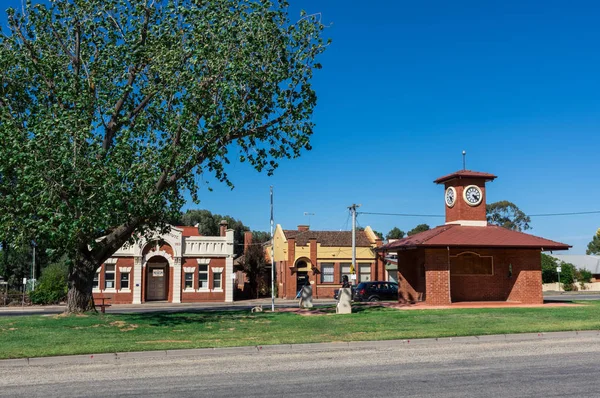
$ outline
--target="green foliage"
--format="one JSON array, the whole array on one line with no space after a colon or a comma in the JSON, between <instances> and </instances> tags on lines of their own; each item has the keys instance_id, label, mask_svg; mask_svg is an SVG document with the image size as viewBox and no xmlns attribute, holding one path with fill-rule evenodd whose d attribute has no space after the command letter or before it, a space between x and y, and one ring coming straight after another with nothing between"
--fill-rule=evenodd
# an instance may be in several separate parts
<instances>
[{"instance_id":1,"label":"green foliage","mask_svg":"<svg viewBox=\"0 0 600 398\"><path fill-rule=\"evenodd\" d=\"M373 230L374 234L378 237L383 240L384 238L384 237L383 233L375 230Z\"/></svg>"},{"instance_id":2,"label":"green foliage","mask_svg":"<svg viewBox=\"0 0 600 398\"><path fill-rule=\"evenodd\" d=\"M575 278L576 278L578 282L586 283L590 283L593 275L592 272L589 271L585 269L578 269L575 273Z\"/></svg>"},{"instance_id":3,"label":"green foliage","mask_svg":"<svg viewBox=\"0 0 600 398\"><path fill-rule=\"evenodd\" d=\"M68 272L68 263L63 259L62 261L51 264L45 268L39 280L34 291L30 292L29 296L33 304L56 304L66 299L68 288L67 280Z\"/></svg>"},{"instance_id":4,"label":"green foliage","mask_svg":"<svg viewBox=\"0 0 600 398\"><path fill-rule=\"evenodd\" d=\"M400 239L404 237L405 236L405 232L401 230L397 227L395 227L391 229L386 236L386 239Z\"/></svg>"},{"instance_id":5,"label":"green foliage","mask_svg":"<svg viewBox=\"0 0 600 398\"><path fill-rule=\"evenodd\" d=\"M542 277L542 283L556 283L558 279L558 274L557 276L556 268L558 265L558 260L555 258L541 252Z\"/></svg>"},{"instance_id":6,"label":"green foliage","mask_svg":"<svg viewBox=\"0 0 600 398\"><path fill-rule=\"evenodd\" d=\"M427 224L420 224L418 225L407 233L408 236L411 236L416 234L422 232L430 230L430 226Z\"/></svg>"},{"instance_id":7,"label":"green foliage","mask_svg":"<svg viewBox=\"0 0 600 398\"><path fill-rule=\"evenodd\" d=\"M564 290L576 290L576 286L574 284L575 279L579 279L579 277L583 271L577 269L573 264L560 261L546 254L542 253L542 283L556 283L558 280L558 274L556 270L557 266L561 265L560 282L563 286ZM589 274L591 280L591 273L590 275Z\"/></svg>"},{"instance_id":8,"label":"green foliage","mask_svg":"<svg viewBox=\"0 0 600 398\"><path fill-rule=\"evenodd\" d=\"M500 201L486 205L487 221L489 224L496 225L509 229L518 231L522 231L530 229L529 223L531 222L530 217L520 210L514 203L507 201Z\"/></svg>"},{"instance_id":9,"label":"green foliage","mask_svg":"<svg viewBox=\"0 0 600 398\"><path fill-rule=\"evenodd\" d=\"M251 296L258 298L260 281L264 279L267 271L267 265L264 246L259 242L254 242L248 246L240 263L238 269L243 271L248 279L250 287Z\"/></svg>"},{"instance_id":10,"label":"green foliage","mask_svg":"<svg viewBox=\"0 0 600 398\"><path fill-rule=\"evenodd\" d=\"M167 222L176 218L188 192L197 204L205 175L232 186L225 167L233 161L247 162L258 171L273 173L281 159L294 158L311 149L312 115L317 99L311 84L314 70L321 67L316 58L328 47L321 37L323 27L319 15L307 15L290 22L287 1L249 0L178 0L149 2L140 0L58 0L37 3L25 2L23 11L8 8L8 28L0 32L0 143L0 239L12 242L45 239L68 253L75 261L70 283L84 301L91 296L91 281L95 268L134 235L165 228Z\"/></svg>"},{"instance_id":11,"label":"green foliage","mask_svg":"<svg viewBox=\"0 0 600 398\"><path fill-rule=\"evenodd\" d=\"M598 229L596 233L588 244L586 252L587 255L599 255L600 253L600 229Z\"/></svg>"},{"instance_id":12,"label":"green foliage","mask_svg":"<svg viewBox=\"0 0 600 398\"><path fill-rule=\"evenodd\" d=\"M234 253L239 256L243 251L244 233L249 230L249 227L245 226L241 220L238 220L228 215L224 216L217 214L213 214L208 210L203 209L199 210L188 210L182 215L176 223L181 225L192 226L198 225L199 234L206 236L219 236L220 232L220 222L224 220L228 223L227 229L234 229Z\"/></svg>"},{"instance_id":13,"label":"green foliage","mask_svg":"<svg viewBox=\"0 0 600 398\"><path fill-rule=\"evenodd\" d=\"M269 241L270 241L271 237L270 233L265 231L252 231L252 242L255 243L265 243Z\"/></svg>"}]
</instances>

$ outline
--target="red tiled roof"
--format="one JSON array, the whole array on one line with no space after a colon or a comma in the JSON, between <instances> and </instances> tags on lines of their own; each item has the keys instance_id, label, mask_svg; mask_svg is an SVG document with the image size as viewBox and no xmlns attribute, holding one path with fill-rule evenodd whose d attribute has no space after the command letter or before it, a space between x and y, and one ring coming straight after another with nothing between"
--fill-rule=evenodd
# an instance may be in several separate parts
<instances>
[{"instance_id":1,"label":"red tiled roof","mask_svg":"<svg viewBox=\"0 0 600 398\"><path fill-rule=\"evenodd\" d=\"M186 237L195 236L201 236L199 232L197 227L191 226L177 226L175 227L182 230L182 236Z\"/></svg>"},{"instance_id":2,"label":"red tiled roof","mask_svg":"<svg viewBox=\"0 0 600 398\"><path fill-rule=\"evenodd\" d=\"M441 177L435 180L434 183L440 184L453 179L458 178L462 178L466 177L471 178L482 178L486 180L493 180L498 177L489 173L473 171L471 170L460 170L455 172Z\"/></svg>"},{"instance_id":3,"label":"red tiled roof","mask_svg":"<svg viewBox=\"0 0 600 398\"><path fill-rule=\"evenodd\" d=\"M388 251L389 250L396 250L411 249L419 247L476 247L499 248L535 248L545 250L566 250L571 247L569 245L528 234L511 230L501 227L493 225L483 226L463 226L456 224L448 224L407 237L382 246L378 250Z\"/></svg>"},{"instance_id":4,"label":"red tiled roof","mask_svg":"<svg viewBox=\"0 0 600 398\"><path fill-rule=\"evenodd\" d=\"M284 230L284 233L287 239L295 239L298 246L303 246L308 245L310 239L316 239L321 246L334 247L352 247L352 231L312 231ZM372 245L364 231L357 231L356 236L356 247L368 247Z\"/></svg>"}]
</instances>

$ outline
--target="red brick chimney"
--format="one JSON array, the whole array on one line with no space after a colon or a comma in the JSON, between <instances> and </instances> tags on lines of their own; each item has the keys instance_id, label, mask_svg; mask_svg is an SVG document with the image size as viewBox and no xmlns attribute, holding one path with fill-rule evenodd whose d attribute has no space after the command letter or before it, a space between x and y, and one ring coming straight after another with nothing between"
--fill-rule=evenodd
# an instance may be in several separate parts
<instances>
[{"instance_id":1,"label":"red brick chimney","mask_svg":"<svg viewBox=\"0 0 600 398\"><path fill-rule=\"evenodd\" d=\"M307 225L298 225L298 231L305 232L305 231L309 231L309 226Z\"/></svg>"},{"instance_id":2,"label":"red brick chimney","mask_svg":"<svg viewBox=\"0 0 600 398\"><path fill-rule=\"evenodd\" d=\"M226 236L226 232L228 225L227 221L226 220L222 220L219 225L220 229L220 235L221 237L225 237Z\"/></svg>"},{"instance_id":3,"label":"red brick chimney","mask_svg":"<svg viewBox=\"0 0 600 398\"><path fill-rule=\"evenodd\" d=\"M246 231L244 235L244 252L246 252L250 244L251 245L252 243L252 231Z\"/></svg>"}]
</instances>

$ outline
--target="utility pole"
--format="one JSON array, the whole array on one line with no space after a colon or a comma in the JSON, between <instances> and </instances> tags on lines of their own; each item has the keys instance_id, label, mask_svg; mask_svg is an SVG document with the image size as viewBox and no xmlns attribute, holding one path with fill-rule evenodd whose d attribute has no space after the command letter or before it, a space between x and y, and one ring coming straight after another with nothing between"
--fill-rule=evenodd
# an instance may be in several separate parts
<instances>
[{"instance_id":1,"label":"utility pole","mask_svg":"<svg viewBox=\"0 0 600 398\"><path fill-rule=\"evenodd\" d=\"M358 279L357 275L358 273L356 267L356 209L362 205L353 204L349 208L351 212L352 216L352 257L351 272L354 276L354 285L358 284Z\"/></svg>"},{"instance_id":2,"label":"utility pole","mask_svg":"<svg viewBox=\"0 0 600 398\"><path fill-rule=\"evenodd\" d=\"M271 301L272 313L275 309L274 282L274 233L273 229L274 225L273 208L273 186L270 186L270 223L271 245Z\"/></svg>"},{"instance_id":3,"label":"utility pole","mask_svg":"<svg viewBox=\"0 0 600 398\"><path fill-rule=\"evenodd\" d=\"M35 257L36 245L34 241L33 244L33 253L32 260L33 258L32 265L32 291L36 290L35 289L36 279L36 274Z\"/></svg>"}]
</instances>

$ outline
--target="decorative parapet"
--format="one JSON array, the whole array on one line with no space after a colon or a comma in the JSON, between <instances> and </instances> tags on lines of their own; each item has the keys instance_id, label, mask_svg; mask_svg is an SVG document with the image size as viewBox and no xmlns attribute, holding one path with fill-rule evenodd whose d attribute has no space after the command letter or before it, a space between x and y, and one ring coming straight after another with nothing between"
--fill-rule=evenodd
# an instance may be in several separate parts
<instances>
[{"instance_id":1,"label":"decorative parapet","mask_svg":"<svg viewBox=\"0 0 600 398\"><path fill-rule=\"evenodd\" d=\"M224 237L186 237L184 240L183 257L226 257L233 253L233 240L230 241L229 236Z\"/></svg>"}]
</instances>

